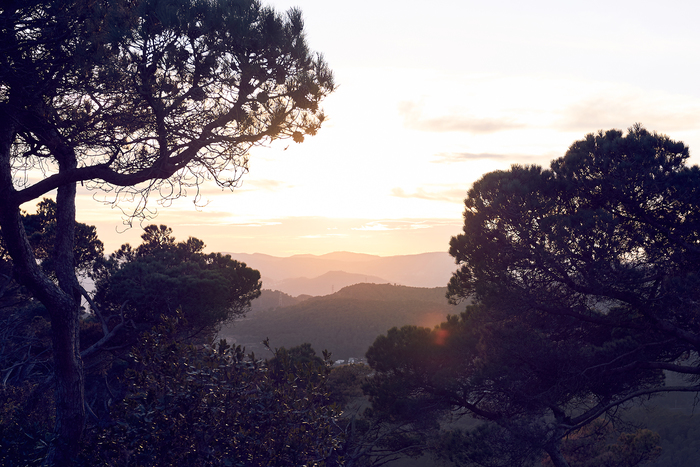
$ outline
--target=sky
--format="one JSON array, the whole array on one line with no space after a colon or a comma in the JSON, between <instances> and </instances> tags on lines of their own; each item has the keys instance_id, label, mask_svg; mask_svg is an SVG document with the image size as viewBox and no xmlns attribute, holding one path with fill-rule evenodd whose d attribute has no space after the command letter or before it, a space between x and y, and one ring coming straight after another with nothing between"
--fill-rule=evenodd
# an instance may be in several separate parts
<instances>
[{"instance_id":1,"label":"sky","mask_svg":"<svg viewBox=\"0 0 700 467\"><path fill-rule=\"evenodd\" d=\"M203 186L204 206L194 206L192 196L159 208L157 217L148 222L171 226L178 241L192 235L205 241L208 251L262 253L280 256L348 251L386 256L448 250L450 238L461 232L463 201L471 184L489 171L508 169L513 163L547 165L588 133L614 128L625 130L637 122L689 145L692 165L700 160L700 27L700 2L690 1L489 1L421 1L359 0L348 2L274 0L267 3L282 11L294 6L303 10L309 47L323 54L334 73L338 89L322 104L329 118L319 133L299 145L287 141L252 150L248 173L234 192ZM108 253L125 243L138 244L142 229L137 225L125 231L120 211L94 201L89 193L82 193L78 201L79 221L95 225Z\"/></svg>"}]
</instances>

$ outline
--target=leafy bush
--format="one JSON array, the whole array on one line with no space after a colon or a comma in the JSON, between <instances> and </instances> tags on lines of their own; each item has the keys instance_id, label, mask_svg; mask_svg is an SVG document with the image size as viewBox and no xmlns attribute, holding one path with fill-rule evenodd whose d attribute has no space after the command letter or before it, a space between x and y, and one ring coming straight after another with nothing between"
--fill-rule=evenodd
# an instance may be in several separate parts
<instances>
[{"instance_id":1,"label":"leafy bush","mask_svg":"<svg viewBox=\"0 0 700 467\"><path fill-rule=\"evenodd\" d=\"M329 367L327 361L319 365L295 364L286 352L276 353L274 371L264 362L245 356L240 346L230 347L223 341L216 345L193 346L175 342L176 328L173 320L168 320L165 325L143 336L140 345L131 352L138 368L125 373L130 394L113 409L112 422L87 434L83 450L82 461L83 465L186 466L277 466L322 465L333 453L340 441L334 431L336 411L329 403L325 385Z\"/></svg>"}]
</instances>

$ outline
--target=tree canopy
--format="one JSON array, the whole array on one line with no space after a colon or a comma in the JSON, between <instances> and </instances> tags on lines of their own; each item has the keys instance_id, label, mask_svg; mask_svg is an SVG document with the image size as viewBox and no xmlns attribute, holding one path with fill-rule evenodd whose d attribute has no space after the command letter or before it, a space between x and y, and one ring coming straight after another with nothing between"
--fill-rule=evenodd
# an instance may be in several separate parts
<instances>
[{"instance_id":1,"label":"tree canopy","mask_svg":"<svg viewBox=\"0 0 700 467\"><path fill-rule=\"evenodd\" d=\"M104 200L122 207L128 214L143 217L152 213L149 194L167 201L191 191L199 198L198 186L207 180L232 189L247 169L248 151L255 145L286 137L298 142L316 133L325 118L319 102L334 89L332 74L321 56L308 50L301 13L297 8L281 14L255 0L98 0L31 0L4 2L0 8L0 199L0 227L15 277L45 305L51 318L56 389L56 441L47 463L66 464L76 455L85 420L84 383L79 342L80 286L75 275L75 199L78 186L103 190ZM20 205L46 195L56 189L56 234L52 256L54 278L38 266L22 220Z\"/></svg>"},{"instance_id":2,"label":"tree canopy","mask_svg":"<svg viewBox=\"0 0 700 467\"><path fill-rule=\"evenodd\" d=\"M54 246L56 238L56 201L50 198L43 198L37 205L35 214L22 213L22 222L36 259L40 261L43 271L55 278L54 265ZM97 236L96 226L75 222L75 235L74 258L76 272L82 277L91 277L104 256L104 246ZM5 247L0 230L0 257L11 261L11 259Z\"/></svg>"},{"instance_id":3,"label":"tree canopy","mask_svg":"<svg viewBox=\"0 0 700 467\"><path fill-rule=\"evenodd\" d=\"M548 316L570 316L578 322L620 327L643 332L650 341L637 349L641 353L655 344L669 350L666 364L633 358L634 365L698 374L700 370L693 360L687 365L672 364L687 350L698 348L700 336L693 324L698 312L699 277L695 266L700 258L700 168L684 164L690 154L686 146L663 135L652 133L637 124L624 136L618 129L592 134L572 145L563 158L553 161L549 170L532 167L513 167L510 171L489 173L473 185L466 200L464 233L452 239L450 252L461 267L451 280L449 295L453 301L472 295L478 302L491 307L517 306Z\"/></svg>"},{"instance_id":4,"label":"tree canopy","mask_svg":"<svg viewBox=\"0 0 700 467\"><path fill-rule=\"evenodd\" d=\"M556 467L569 465L561 449L561 440L602 416L614 417L616 408L626 401L663 391L699 391L693 377L699 373L697 319L699 236L700 170L686 165L688 147L635 124L626 135L616 129L589 135L571 146L564 157L553 161L550 168L513 166L510 170L491 172L473 184L465 201L464 232L451 240L450 250L460 267L449 283L448 296L453 303L469 298L472 302L460 316L453 316L434 330L406 326L379 337L366 356L377 375L368 389L376 407L404 418L422 409L445 415L464 413L489 422L488 428L472 434L470 440L500 440L501 445L489 462L526 463L546 452ZM685 386L665 386L663 369L690 376ZM484 451L471 453L483 461Z\"/></svg>"},{"instance_id":5,"label":"tree canopy","mask_svg":"<svg viewBox=\"0 0 700 467\"><path fill-rule=\"evenodd\" d=\"M133 250L128 243L111 255L101 271L94 300L103 320L108 320L107 315L116 318L125 313L125 318L149 329L161 321L162 316L174 316L180 310L186 318L191 336L204 332L210 334L222 324L243 314L250 306L251 301L260 295L261 284L259 272L220 253L203 254L204 242L193 237L181 242L175 242L171 229L166 226L150 225L144 228L143 243Z\"/></svg>"}]
</instances>

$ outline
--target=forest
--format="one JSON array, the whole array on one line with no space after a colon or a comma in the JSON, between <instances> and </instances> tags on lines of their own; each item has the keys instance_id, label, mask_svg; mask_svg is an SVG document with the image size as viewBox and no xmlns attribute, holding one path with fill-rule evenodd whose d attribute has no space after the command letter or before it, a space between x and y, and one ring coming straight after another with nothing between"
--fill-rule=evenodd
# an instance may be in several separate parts
<instances>
[{"instance_id":1,"label":"forest","mask_svg":"<svg viewBox=\"0 0 700 467\"><path fill-rule=\"evenodd\" d=\"M688 146L635 123L625 132L615 129L587 134L547 167L521 164L483 175L466 193L462 232L448 242L457 269L443 290L368 283L343 289L330 296L290 300L287 308L262 312L289 330L301 319L341 318L347 342L336 333L312 345L303 333L265 340L258 354L221 337L221 331L242 320L262 293L261 273L223 253L207 253L204 239L177 240L171 228L146 222L140 245L125 244L107 256L94 226L76 221L78 190L90 190L133 222L149 220L153 203L164 205L208 183L232 190L247 171L250 148L280 140L299 143L319 132L326 118L321 103L337 86L324 56L309 50L300 9L280 13L253 0L28 0L0 5L0 459L1 465L379 466L402 460L461 466L609 466L680 465L697 459L697 425L690 415L699 390L700 168L688 165ZM325 347L337 344L349 356L365 349L366 365L336 365ZM37 205L35 213L24 212L25 203Z\"/></svg>"}]
</instances>

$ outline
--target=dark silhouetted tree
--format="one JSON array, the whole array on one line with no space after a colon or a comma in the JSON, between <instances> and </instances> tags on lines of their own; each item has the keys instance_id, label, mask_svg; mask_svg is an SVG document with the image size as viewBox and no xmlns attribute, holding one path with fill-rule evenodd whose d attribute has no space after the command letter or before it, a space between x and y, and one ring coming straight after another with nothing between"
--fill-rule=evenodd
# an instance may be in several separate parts
<instances>
[{"instance_id":1,"label":"dark silhouetted tree","mask_svg":"<svg viewBox=\"0 0 700 467\"><path fill-rule=\"evenodd\" d=\"M311 365L295 363L284 355L276 353L274 370L266 362L246 357L241 347L230 347L224 342L211 346L184 345L178 338L182 316L173 316L145 335L131 353L138 366L125 374L129 395L113 406L111 421L92 431L86 438L81 465L144 465L155 466L190 465L194 466L235 465L259 466L320 465L333 455L341 440L333 427L337 413L329 402L325 383L331 362L322 360Z\"/></svg>"},{"instance_id":2,"label":"dark silhouetted tree","mask_svg":"<svg viewBox=\"0 0 700 467\"><path fill-rule=\"evenodd\" d=\"M564 158L553 161L548 171L536 166L513 166L510 170L488 173L472 186L466 200L464 233L452 239L450 252L461 266L450 281L448 296L454 302L468 298L474 301L460 317L451 317L436 330L413 328L394 329L377 340L366 356L376 372L369 391L376 408L406 418L424 409L448 415L461 410L490 424L464 439L504 439L490 462L511 465L538 457L544 450L555 466L567 466L560 440L603 415L614 417L615 408L632 399L663 391L698 391L692 377L700 373L696 358L700 336L692 323L697 319L698 289L700 170L685 165L689 150L684 145L636 125L625 136L619 131L600 132L572 145ZM664 386L662 369L691 376L686 386ZM490 453L477 449L470 453L483 461Z\"/></svg>"},{"instance_id":3,"label":"dark silhouetted tree","mask_svg":"<svg viewBox=\"0 0 700 467\"><path fill-rule=\"evenodd\" d=\"M246 169L249 148L284 137L298 142L317 131L325 117L318 104L334 87L331 74L322 58L311 53L306 44L300 10L293 9L283 15L252 0L219 0L208 2L181 0L92 1L84 0L29 0L2 3L0 14L0 228L17 277L47 308L51 319L55 366L56 398L56 443L48 462L67 465L77 452L85 421L84 382L78 335L81 289L75 275L75 201L77 184L107 192L108 200L141 217L149 213L146 202L150 193L170 200L210 179L223 187L234 187ZM52 259L55 281L39 267L22 222L20 205L47 195L56 189L56 233Z\"/></svg>"},{"instance_id":4,"label":"dark silhouetted tree","mask_svg":"<svg viewBox=\"0 0 700 467\"><path fill-rule=\"evenodd\" d=\"M133 250L127 243L110 256L98 273L97 288L94 300L97 312L103 324L111 330L115 324L127 319L133 323L132 327L142 332L158 324L163 316L174 316L180 310L189 324L182 337L197 337L205 341L223 324L243 314L249 309L251 301L260 295L261 284L259 272L220 253L204 254L204 241L191 237L187 241L176 242L171 229L166 226L148 225L142 237L143 243Z\"/></svg>"}]
</instances>

